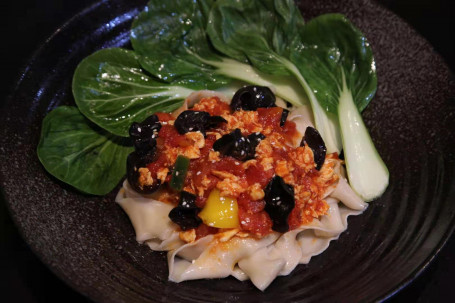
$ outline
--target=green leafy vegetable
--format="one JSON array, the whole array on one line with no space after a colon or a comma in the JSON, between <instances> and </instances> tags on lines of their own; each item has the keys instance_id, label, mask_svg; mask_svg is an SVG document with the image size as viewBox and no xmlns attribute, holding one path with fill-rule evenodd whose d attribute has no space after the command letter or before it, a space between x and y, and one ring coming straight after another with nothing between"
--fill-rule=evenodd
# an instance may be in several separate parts
<instances>
[{"instance_id":1,"label":"green leafy vegetable","mask_svg":"<svg viewBox=\"0 0 455 303\"><path fill-rule=\"evenodd\" d=\"M328 113L315 97L311 88L301 74L299 68L290 61L290 56L294 46L299 42L300 32L305 26L300 13L292 0L266 0L262 1L248 0L243 1L229 0L222 0L215 2L210 12L207 27L207 33L217 50L236 59L248 58L255 68L265 73L270 73L276 76L287 75L299 84L300 90L304 91L310 102L313 110L316 127L325 141L328 152L341 152L341 139L337 120L334 116Z\"/></svg>"},{"instance_id":2,"label":"green leafy vegetable","mask_svg":"<svg viewBox=\"0 0 455 303\"><path fill-rule=\"evenodd\" d=\"M292 0L287 1L265 0L261 1L249 0L240 1L232 0L225 1L221 0L216 3L210 12L207 32L211 41L218 51L230 57L240 61L249 61L262 72L274 75L292 75L287 65L289 60L287 60L293 40L298 37L298 33L304 25L304 21L299 11Z\"/></svg>"},{"instance_id":3,"label":"green leafy vegetable","mask_svg":"<svg viewBox=\"0 0 455 303\"><path fill-rule=\"evenodd\" d=\"M220 0L215 3L210 11L207 29L208 34L215 47L220 51L233 58L240 59L247 57L252 64L261 71L276 74L285 74L285 71L295 76L307 94L313 110L316 127L325 141L328 152L340 152L343 143L351 185L364 200L371 200L383 193L388 183L388 171L374 147L358 111L363 109L375 94L377 82L374 60L371 49L363 34L350 23L344 16L337 14L330 14L317 17L304 25L292 0L265 0L261 1L247 0L242 1L230 0ZM290 38L277 39L290 33L295 34ZM280 40L285 46L275 42Z\"/></svg>"},{"instance_id":4,"label":"green leafy vegetable","mask_svg":"<svg viewBox=\"0 0 455 303\"><path fill-rule=\"evenodd\" d=\"M314 18L301 29L301 40L295 41L291 53L291 60L297 66L318 100L328 111L337 114L339 101L344 85L350 90L357 108L361 111L366 107L376 93L377 79L374 59L371 48L362 33L349 22L345 16L338 14L326 14Z\"/></svg>"},{"instance_id":5,"label":"green leafy vegetable","mask_svg":"<svg viewBox=\"0 0 455 303\"><path fill-rule=\"evenodd\" d=\"M39 159L48 172L57 178L83 192L98 195L105 195L113 189L125 175L126 169L126 160L129 153L133 151L133 147L129 145L127 139L112 135L100 129L89 121L74 107L60 106L48 114L43 122L40 141L37 150Z\"/></svg>"},{"instance_id":6,"label":"green leafy vegetable","mask_svg":"<svg viewBox=\"0 0 455 303\"><path fill-rule=\"evenodd\" d=\"M375 64L371 48L362 33L349 22L343 15L335 14L326 14L313 19L305 25L301 33L302 39L295 47L291 55L291 60L298 66L301 73L308 83L319 102L324 105L327 110L338 115L343 143L345 157L349 180L352 187L364 200L369 201L381 195L388 185L389 173L384 163L377 152L359 113L365 108L375 94L377 83Z\"/></svg>"},{"instance_id":7,"label":"green leafy vegetable","mask_svg":"<svg viewBox=\"0 0 455 303\"><path fill-rule=\"evenodd\" d=\"M203 63L200 58L210 61L221 61L221 57L216 53L207 39L205 31L206 20L199 4L204 3L205 11L210 6L210 2L187 0L172 0L163 2L162 0L151 0L144 11L140 13L138 17L133 23L131 33L131 41L134 49L141 56L140 61L142 66L156 77L165 81L175 81L196 89L212 89L228 84L232 79L219 74L214 67Z\"/></svg>"},{"instance_id":8,"label":"green leafy vegetable","mask_svg":"<svg viewBox=\"0 0 455 303\"><path fill-rule=\"evenodd\" d=\"M138 63L137 56L133 51L117 48L111 48L98 51L84 59L76 69L73 80L73 94L79 110L88 118L99 126L115 135L127 137L130 125L134 122L139 122L156 112L169 112L179 107L183 101L193 90L187 88L158 81L145 74Z\"/></svg>"},{"instance_id":9,"label":"green leafy vegetable","mask_svg":"<svg viewBox=\"0 0 455 303\"><path fill-rule=\"evenodd\" d=\"M227 58L215 50L209 41L205 30L207 19L208 9L213 1L173 0L162 1L153 0L148 3L146 10L142 12L134 22L131 31L131 39L134 50L140 55L139 61L145 70L162 80L179 84L192 89L216 89L224 86L235 79L254 84L275 88L277 95L297 105L306 103L306 95L295 78L289 75L277 75L260 72L249 64L245 56L237 60ZM285 36L276 37L277 44L281 44Z\"/></svg>"}]
</instances>

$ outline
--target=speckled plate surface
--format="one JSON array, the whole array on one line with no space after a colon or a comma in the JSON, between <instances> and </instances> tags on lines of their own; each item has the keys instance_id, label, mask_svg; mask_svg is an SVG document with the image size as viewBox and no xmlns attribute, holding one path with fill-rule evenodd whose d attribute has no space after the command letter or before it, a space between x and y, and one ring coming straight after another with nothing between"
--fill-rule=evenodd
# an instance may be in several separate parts
<instances>
[{"instance_id":1,"label":"speckled plate surface","mask_svg":"<svg viewBox=\"0 0 455 303\"><path fill-rule=\"evenodd\" d=\"M114 202L115 193L102 197L84 196L47 174L40 164L35 153L43 117L55 106L74 103L70 87L73 71L82 58L101 48L116 46L129 47L128 32L132 19L144 6L146 1L124 1L101 1L78 14L56 32L36 53L25 70L11 98L7 100L1 114L0 141L1 184L12 215L25 239L35 252L57 275L79 291L98 302L146 302L150 301L197 302L237 301L241 302L292 301L324 301L337 302L370 301L386 298L410 281L426 266L451 234L455 221L455 89L454 77L428 43L398 17L371 1L301 1L299 5L306 19L328 12L342 12L364 32L371 43L376 58L379 83L377 95L363 114L373 139L391 174L390 186L381 198L373 202L362 216L350 218L348 230L321 255L313 258L309 265L299 265L289 276L277 278L265 292L257 291L250 282L239 282L233 278L191 281L178 284L167 281L166 253L154 252L134 240L134 231L126 215Z\"/></svg>"}]
</instances>

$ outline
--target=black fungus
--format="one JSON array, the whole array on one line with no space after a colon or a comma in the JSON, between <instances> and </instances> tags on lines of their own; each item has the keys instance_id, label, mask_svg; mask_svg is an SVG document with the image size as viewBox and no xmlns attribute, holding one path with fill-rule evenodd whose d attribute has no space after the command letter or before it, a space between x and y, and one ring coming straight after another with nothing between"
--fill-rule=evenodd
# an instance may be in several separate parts
<instances>
[{"instance_id":1,"label":"black fungus","mask_svg":"<svg viewBox=\"0 0 455 303\"><path fill-rule=\"evenodd\" d=\"M283 109L280 122L280 126L284 126L286 121L289 114L289 110L285 109Z\"/></svg>"},{"instance_id":2,"label":"black fungus","mask_svg":"<svg viewBox=\"0 0 455 303\"><path fill-rule=\"evenodd\" d=\"M202 221L197 215L199 211L198 209L188 208L175 207L175 208L171 210L169 214L169 218L175 223L180 226L181 230L186 230L194 228L197 228L202 222Z\"/></svg>"},{"instance_id":3,"label":"black fungus","mask_svg":"<svg viewBox=\"0 0 455 303\"><path fill-rule=\"evenodd\" d=\"M169 218L175 223L180 226L181 230L186 230L198 227L202 222L202 221L198 216L199 211L200 213L200 208L197 207L195 203L196 199L196 196L186 191L182 191L180 197L179 205L171 210L169 214Z\"/></svg>"},{"instance_id":4,"label":"black fungus","mask_svg":"<svg viewBox=\"0 0 455 303\"><path fill-rule=\"evenodd\" d=\"M257 146L260 142L266 138L265 135L262 134L258 132L257 133L253 133L251 134L247 137L247 141L250 142L250 148L253 154L253 156L252 156L254 159L255 150Z\"/></svg>"},{"instance_id":5,"label":"black fungus","mask_svg":"<svg viewBox=\"0 0 455 303\"><path fill-rule=\"evenodd\" d=\"M148 154L146 155L139 155L136 151L129 154L127 161L127 179L131 187L137 192L147 194L152 193L158 189L161 184L161 181L155 178L153 184L143 185L140 184L139 179L140 174L139 172L139 168L144 167L149 163L154 162L153 155Z\"/></svg>"},{"instance_id":6,"label":"black fungus","mask_svg":"<svg viewBox=\"0 0 455 303\"><path fill-rule=\"evenodd\" d=\"M305 143L312 149L313 153L314 161L316 165L316 170L320 170L325 160L327 150L324 142L320 134L315 128L311 127L307 127L303 138L301 142L301 146L304 146Z\"/></svg>"},{"instance_id":7,"label":"black fungus","mask_svg":"<svg viewBox=\"0 0 455 303\"><path fill-rule=\"evenodd\" d=\"M276 99L274 94L268 87L260 86L244 86L236 92L232 99L231 104L231 108L234 110L241 110L239 109L248 110L256 110L261 107L276 107L275 103Z\"/></svg>"},{"instance_id":8,"label":"black fungus","mask_svg":"<svg viewBox=\"0 0 455 303\"><path fill-rule=\"evenodd\" d=\"M197 208L196 203L196 199L197 197L193 194L190 193L186 191L181 191L180 196L179 205L178 205L179 207L190 208Z\"/></svg>"},{"instance_id":9,"label":"black fungus","mask_svg":"<svg viewBox=\"0 0 455 303\"><path fill-rule=\"evenodd\" d=\"M130 126L129 131L130 136L134 141L138 138L145 138L156 137L158 132L161 128L161 124L157 115L152 115L140 123L135 122Z\"/></svg>"},{"instance_id":10,"label":"black fungus","mask_svg":"<svg viewBox=\"0 0 455 303\"><path fill-rule=\"evenodd\" d=\"M218 127L221 123L227 123L227 122L223 117L219 116L210 116L208 119L206 124L205 125L205 129L214 128Z\"/></svg>"},{"instance_id":11,"label":"black fungus","mask_svg":"<svg viewBox=\"0 0 455 303\"><path fill-rule=\"evenodd\" d=\"M265 189L265 200L266 204L264 209L269 215L273 223L272 230L283 233L289 231L288 219L289 215L295 206L294 191L293 187L290 185L285 183L283 179L279 176L274 176Z\"/></svg>"},{"instance_id":12,"label":"black fungus","mask_svg":"<svg viewBox=\"0 0 455 303\"><path fill-rule=\"evenodd\" d=\"M127 159L127 179L132 188L138 192L146 194L151 193L157 190L161 184L161 181L155 178L153 184L143 185L139 184L139 178L140 176L139 169L144 168L150 163L154 162L156 158L157 145L156 138L161 127L158 116L156 115L152 115L140 123L135 122L130 126L129 131L130 137L136 150L130 154Z\"/></svg>"},{"instance_id":13,"label":"black fungus","mask_svg":"<svg viewBox=\"0 0 455 303\"><path fill-rule=\"evenodd\" d=\"M186 110L179 115L175 121L174 125L177 130L180 134L184 134L188 132L199 131L205 135L206 129L217 127L221 123L228 123L225 119L220 116L212 116L208 113L203 111Z\"/></svg>"},{"instance_id":14,"label":"black fungus","mask_svg":"<svg viewBox=\"0 0 455 303\"><path fill-rule=\"evenodd\" d=\"M252 159L255 157L255 150L260 141L266 137L259 133L254 133L246 137L242 136L240 129L236 129L228 134L224 135L219 139L214 142L213 148L215 151L219 151L221 155L230 156L238 160L244 161Z\"/></svg>"},{"instance_id":15,"label":"black fungus","mask_svg":"<svg viewBox=\"0 0 455 303\"><path fill-rule=\"evenodd\" d=\"M146 156L147 155L155 155L156 153L156 149L157 143L155 138L151 137L147 137L143 138L138 138L132 143L134 143L135 151L140 155Z\"/></svg>"},{"instance_id":16,"label":"black fungus","mask_svg":"<svg viewBox=\"0 0 455 303\"><path fill-rule=\"evenodd\" d=\"M141 123L133 122L129 129L130 138L133 140L133 144L138 155L143 156L149 158L154 156L156 152L156 138L161 127L158 116L156 115L151 115Z\"/></svg>"}]
</instances>

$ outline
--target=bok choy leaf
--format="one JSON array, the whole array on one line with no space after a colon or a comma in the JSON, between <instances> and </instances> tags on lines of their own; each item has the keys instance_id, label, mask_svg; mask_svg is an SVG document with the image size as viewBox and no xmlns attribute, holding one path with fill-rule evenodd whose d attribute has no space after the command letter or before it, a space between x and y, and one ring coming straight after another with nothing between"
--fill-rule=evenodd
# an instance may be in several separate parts
<instances>
[{"instance_id":1,"label":"bok choy leaf","mask_svg":"<svg viewBox=\"0 0 455 303\"><path fill-rule=\"evenodd\" d=\"M253 66L262 72L277 76L286 75L299 83L300 87L308 97L313 110L316 126L326 144L328 152L341 152L341 139L337 120L335 116L327 112L314 95L313 91L297 67L289 60L292 48L300 38L299 33L304 27L304 22L300 12L292 0L265 0L261 1L249 0L242 1L230 0L221 0L215 2L210 12L207 27L207 32L215 48L226 55L239 60L246 58L251 62Z\"/></svg>"},{"instance_id":2,"label":"bok choy leaf","mask_svg":"<svg viewBox=\"0 0 455 303\"><path fill-rule=\"evenodd\" d=\"M221 0L215 2L210 12L207 27L207 33L217 50L237 60L247 58L259 71L280 75L289 74L294 75L305 91L312 106L316 127L325 141L328 152L340 152L344 146L349 178L354 189L364 200L371 200L383 193L388 183L388 171L378 154L364 125L359 113L369 102L375 93L377 83L375 67L371 49L363 34L358 30L343 16L335 14L324 15L316 18L304 25L299 13L292 0L265 0L261 1L249 0L240 1L232 0Z\"/></svg>"},{"instance_id":3,"label":"bok choy leaf","mask_svg":"<svg viewBox=\"0 0 455 303\"><path fill-rule=\"evenodd\" d=\"M205 30L207 22L208 9L212 6L213 1L201 0L170 0L164 1L152 0L133 23L131 33L132 46L139 57L140 63L144 69L159 79L193 89L216 89L224 86L234 79L253 84L271 87L278 96L296 105L305 104L307 99L304 92L294 77L288 73L278 75L261 72L251 66L246 57L234 58L228 58L214 48L209 40ZM281 39L285 39L285 36L277 36L277 44L281 44Z\"/></svg>"},{"instance_id":4,"label":"bok choy leaf","mask_svg":"<svg viewBox=\"0 0 455 303\"><path fill-rule=\"evenodd\" d=\"M117 48L99 50L87 57L78 65L73 78L73 94L78 108L86 117L99 126L115 135L127 137L130 125L134 122L140 122L155 112L169 112L179 107L183 101L193 90L181 86L159 81L145 74L138 63L137 56L133 51Z\"/></svg>"},{"instance_id":5,"label":"bok choy leaf","mask_svg":"<svg viewBox=\"0 0 455 303\"><path fill-rule=\"evenodd\" d=\"M84 117L76 107L61 106L48 113L43 122L40 141L37 149L38 157L47 171L57 178L83 192L96 195L104 195L111 191L119 182L126 172L126 161L128 154L134 151L128 139L116 136L102 130Z\"/></svg>"},{"instance_id":6,"label":"bok choy leaf","mask_svg":"<svg viewBox=\"0 0 455 303\"><path fill-rule=\"evenodd\" d=\"M377 83L375 64L371 48L363 34L348 21L342 14L326 14L313 19L303 27L300 42L296 43L291 54L291 59L299 69L302 75L307 81L319 102L328 110L338 115L341 132L348 175L351 186L364 200L369 201L381 195L388 185L389 173L384 163L376 150L362 119L359 112L365 108L375 94Z\"/></svg>"}]
</instances>

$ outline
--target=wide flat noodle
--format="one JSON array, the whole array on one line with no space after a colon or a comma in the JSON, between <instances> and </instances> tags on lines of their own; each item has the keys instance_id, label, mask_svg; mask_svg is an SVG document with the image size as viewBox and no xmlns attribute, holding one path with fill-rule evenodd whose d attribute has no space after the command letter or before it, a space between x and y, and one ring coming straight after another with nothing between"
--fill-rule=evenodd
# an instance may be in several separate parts
<instances>
[{"instance_id":1,"label":"wide flat noodle","mask_svg":"<svg viewBox=\"0 0 455 303\"><path fill-rule=\"evenodd\" d=\"M266 247L275 242L279 235L278 233L272 233L260 239L249 238L234 237L224 242L215 236L207 236L193 243L187 244L175 250L168 253L169 271L169 280L176 282L187 280L206 278L223 278L231 275L236 264L238 263L239 267L246 275L250 277L248 273L241 265L239 261L252 255L261 248Z\"/></svg>"},{"instance_id":2,"label":"wide flat noodle","mask_svg":"<svg viewBox=\"0 0 455 303\"><path fill-rule=\"evenodd\" d=\"M295 123L296 127L296 129L300 134L300 136L294 140L294 147L300 146L301 140L305 132L307 127L314 127L313 116L311 110L308 106L303 105L293 109L290 112L287 120Z\"/></svg>"},{"instance_id":3,"label":"wide flat noodle","mask_svg":"<svg viewBox=\"0 0 455 303\"><path fill-rule=\"evenodd\" d=\"M210 235L191 243L186 243L180 240L177 226L167 216L173 206L156 200L149 196L144 196L132 190L126 180L115 201L120 204L130 218L136 232L136 237L139 242L146 241L152 250L168 250L169 280L176 282L195 279L210 278L222 278L231 275L242 281L248 279L260 290L267 288L276 277L282 275L287 275L299 264L307 264L312 257L321 253L327 248L331 240L337 239L342 232L347 229L347 216L360 214L368 206L353 191L341 175L337 186L328 190L326 200L329 206L328 214L319 219L315 219L309 224L283 234L274 232L260 239L236 236L233 232L226 240L222 234Z\"/></svg>"},{"instance_id":4,"label":"wide flat noodle","mask_svg":"<svg viewBox=\"0 0 455 303\"><path fill-rule=\"evenodd\" d=\"M123 209L127 214L134 228L136 235L136 240L141 243L146 242L154 250L170 250L182 246L184 242L179 239L177 230L178 226L169 219L168 215L173 206L169 204L161 202L139 194L132 190L127 181L125 181L122 188L117 195L115 200Z\"/></svg>"}]
</instances>

